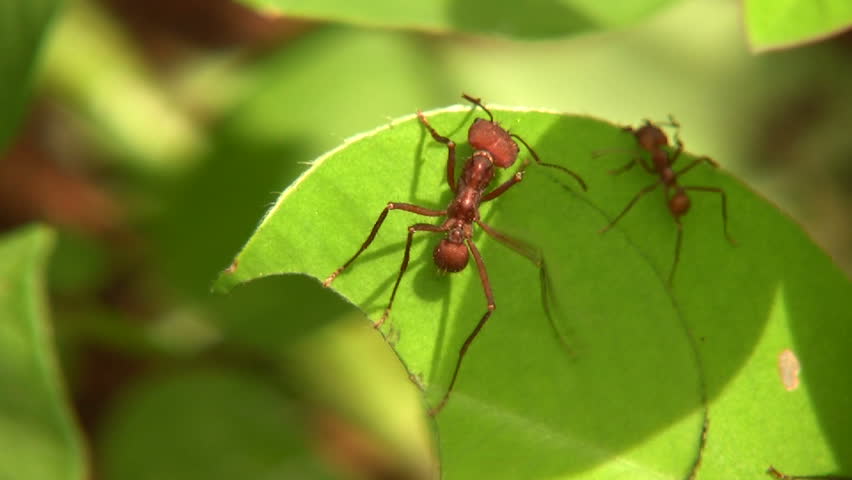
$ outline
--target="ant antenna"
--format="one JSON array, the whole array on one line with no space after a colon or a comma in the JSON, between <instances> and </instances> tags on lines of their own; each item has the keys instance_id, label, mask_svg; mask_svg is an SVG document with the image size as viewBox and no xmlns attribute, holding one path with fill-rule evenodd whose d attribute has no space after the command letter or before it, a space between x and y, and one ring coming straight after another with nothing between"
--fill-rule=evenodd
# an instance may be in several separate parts
<instances>
[{"instance_id":1,"label":"ant antenna","mask_svg":"<svg viewBox=\"0 0 852 480\"><path fill-rule=\"evenodd\" d=\"M668 122L655 122L648 119L643 119L645 126L666 126L671 127L679 130L681 126L671 113L667 115ZM631 127L626 127L627 131L632 131Z\"/></svg>"},{"instance_id":2,"label":"ant antenna","mask_svg":"<svg viewBox=\"0 0 852 480\"><path fill-rule=\"evenodd\" d=\"M579 175L569 169L560 165L542 162L537 154L526 141L516 134L513 133L509 135L523 144L533 157L536 163L542 166L558 169L574 177L580 185L584 191L587 191L587 186L586 184Z\"/></svg>"},{"instance_id":3,"label":"ant antenna","mask_svg":"<svg viewBox=\"0 0 852 480\"><path fill-rule=\"evenodd\" d=\"M489 121L493 123L493 116L491 112L481 103L481 99L472 97L467 94L463 94L462 97L475 105L479 107L487 113L489 117Z\"/></svg>"},{"instance_id":4,"label":"ant antenna","mask_svg":"<svg viewBox=\"0 0 852 480\"><path fill-rule=\"evenodd\" d=\"M681 126L675 119L671 113L668 114L669 125L675 128L679 129Z\"/></svg>"}]
</instances>

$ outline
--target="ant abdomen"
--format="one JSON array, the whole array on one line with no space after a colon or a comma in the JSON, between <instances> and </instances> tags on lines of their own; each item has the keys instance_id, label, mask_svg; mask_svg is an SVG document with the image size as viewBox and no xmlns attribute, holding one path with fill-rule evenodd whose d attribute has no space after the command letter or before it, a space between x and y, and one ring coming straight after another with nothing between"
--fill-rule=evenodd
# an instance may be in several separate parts
<instances>
[{"instance_id":1,"label":"ant abdomen","mask_svg":"<svg viewBox=\"0 0 852 480\"><path fill-rule=\"evenodd\" d=\"M496 123L485 119L477 118L469 129L468 138L470 145L476 150L486 151L491 154L494 164L499 167L504 168L512 166L516 160L519 152L519 147L508 132Z\"/></svg>"},{"instance_id":2,"label":"ant abdomen","mask_svg":"<svg viewBox=\"0 0 852 480\"><path fill-rule=\"evenodd\" d=\"M691 203L689 198L684 191L678 191L668 201L669 205L669 209L672 214L678 217L684 215L689 210Z\"/></svg>"},{"instance_id":3,"label":"ant abdomen","mask_svg":"<svg viewBox=\"0 0 852 480\"><path fill-rule=\"evenodd\" d=\"M455 273L461 271L467 266L469 259L469 251L467 245L463 243L457 243L446 239L442 239L433 252L433 258L438 268L442 271L451 273Z\"/></svg>"}]
</instances>

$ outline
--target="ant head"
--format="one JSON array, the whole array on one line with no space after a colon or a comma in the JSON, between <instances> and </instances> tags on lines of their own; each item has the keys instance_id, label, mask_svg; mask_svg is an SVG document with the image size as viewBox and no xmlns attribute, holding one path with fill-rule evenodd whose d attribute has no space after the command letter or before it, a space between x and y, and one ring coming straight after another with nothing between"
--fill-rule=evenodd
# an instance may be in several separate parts
<instances>
[{"instance_id":1,"label":"ant head","mask_svg":"<svg viewBox=\"0 0 852 480\"><path fill-rule=\"evenodd\" d=\"M669 141L664 131L655 125L648 121L644 125L633 133L634 134L642 148L649 151L653 151L663 146L668 145Z\"/></svg>"},{"instance_id":2,"label":"ant head","mask_svg":"<svg viewBox=\"0 0 852 480\"><path fill-rule=\"evenodd\" d=\"M519 147L508 132L495 122L486 120L481 118L477 118L469 129L468 136L468 140L471 146L476 150L484 150L490 153L496 166L503 168L510 167L516 161L519 151Z\"/></svg>"}]
</instances>

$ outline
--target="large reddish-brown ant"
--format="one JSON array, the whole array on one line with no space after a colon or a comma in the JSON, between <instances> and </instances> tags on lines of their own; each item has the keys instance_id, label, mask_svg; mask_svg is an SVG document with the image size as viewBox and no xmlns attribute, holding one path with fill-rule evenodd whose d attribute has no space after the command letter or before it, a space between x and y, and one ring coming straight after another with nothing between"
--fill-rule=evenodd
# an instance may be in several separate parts
<instances>
[{"instance_id":1,"label":"large reddish-brown ant","mask_svg":"<svg viewBox=\"0 0 852 480\"><path fill-rule=\"evenodd\" d=\"M721 208L724 235L732 245L736 243L727 231L727 201L725 192L721 188L698 186L682 186L677 182L680 176L701 163L707 163L714 167L718 167L715 161L707 157L698 158L677 172L672 168L683 151L683 145L676 132L675 139L676 150L671 154L664 147L669 145L668 137L658 125L646 120L644 125L637 130L628 127L624 129L634 135L640 147L651 155L651 165L641 156L636 156L623 166L609 172L613 174L619 174L630 169L638 163L648 172L659 176L659 180L641 190L627 205L600 233L604 233L616 224L634 205L642 196L653 191L660 185L664 185L668 208L677 225L677 236L673 263L668 278L669 286L672 283L680 254L683 228L680 218L690 209L690 200L686 191L698 191L718 193L721 197ZM671 117L666 125L679 128L679 124Z\"/></svg>"},{"instance_id":2,"label":"large reddish-brown ant","mask_svg":"<svg viewBox=\"0 0 852 480\"><path fill-rule=\"evenodd\" d=\"M375 327L379 328L389 316L398 287L407 268L414 233L420 231L445 233L447 237L440 241L433 253L434 262L441 271L454 273L465 269L472 254L477 267L487 302L487 310L462 345L448 388L439 403L429 411L431 415L437 414L445 405L456 381L463 358L470 345L495 310L496 304L484 261L472 238L474 223L496 240L532 261L539 268L542 281L542 298L545 299L546 277L543 259L538 250L483 223L480 218L479 205L497 198L523 179L523 167L508 180L487 193L483 193L494 178L497 168L508 168L514 164L519 154L519 148L515 138L524 145L538 164L559 169L573 176L585 191L586 185L577 174L561 166L541 162L537 154L517 135L511 134L494 121L492 113L478 99L464 94L463 98L485 111L490 119L476 118L468 132L468 140L474 151L465 164L457 181L455 175L455 142L441 135L431 126L422 112L418 111L418 119L430 133L434 140L448 146L447 182L455 197L445 210L436 210L406 203L389 202L379 216L366 240L354 255L323 282L326 287L364 252L373 241L390 210L401 210L429 217L447 217L441 225L418 223L409 226L402 263L387 306Z\"/></svg>"}]
</instances>

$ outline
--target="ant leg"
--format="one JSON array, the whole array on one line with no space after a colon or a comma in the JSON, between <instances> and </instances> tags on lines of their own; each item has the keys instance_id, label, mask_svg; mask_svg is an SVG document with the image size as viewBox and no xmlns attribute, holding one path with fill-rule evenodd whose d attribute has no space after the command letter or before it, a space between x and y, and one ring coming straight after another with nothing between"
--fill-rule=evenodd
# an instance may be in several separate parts
<instances>
[{"instance_id":1,"label":"ant leg","mask_svg":"<svg viewBox=\"0 0 852 480\"><path fill-rule=\"evenodd\" d=\"M691 163L682 169L675 173L675 178L676 178L684 174L691 169L700 164L705 162L709 164L715 168L719 165L709 157L704 156L696 159ZM676 155L672 158L671 162L672 166L682 150L682 144L676 152Z\"/></svg>"},{"instance_id":2,"label":"ant leg","mask_svg":"<svg viewBox=\"0 0 852 480\"><path fill-rule=\"evenodd\" d=\"M551 312L548 301L549 293L552 288L551 282L551 278L548 274L546 264L542 257L539 273L540 287L542 307L549 322L557 338L565 351L569 356L573 356L574 352L564 334L559 330ZM559 308L557 300L554 296L553 301Z\"/></svg>"},{"instance_id":3,"label":"ant leg","mask_svg":"<svg viewBox=\"0 0 852 480\"><path fill-rule=\"evenodd\" d=\"M535 247L521 240L504 233L477 219L476 222L487 234L507 247L511 249L520 255L528 259L538 267L541 267L541 254Z\"/></svg>"},{"instance_id":4,"label":"ant leg","mask_svg":"<svg viewBox=\"0 0 852 480\"><path fill-rule=\"evenodd\" d=\"M680 157L684 150L684 146L680 138L678 133L676 131L675 136L675 144L676 148L673 154L671 154L669 164L670 167L673 167L675 163ZM682 170L685 171L692 167L690 166Z\"/></svg>"},{"instance_id":5,"label":"ant leg","mask_svg":"<svg viewBox=\"0 0 852 480\"><path fill-rule=\"evenodd\" d=\"M668 114L669 125L675 128L679 129L681 126L675 119L672 114Z\"/></svg>"},{"instance_id":6,"label":"ant leg","mask_svg":"<svg viewBox=\"0 0 852 480\"><path fill-rule=\"evenodd\" d=\"M467 94L463 94L462 97L466 100L470 102L476 106L474 107L479 107L487 113L489 117L489 121L493 122L493 116L491 112L481 103L481 99L473 97Z\"/></svg>"},{"instance_id":7,"label":"ant leg","mask_svg":"<svg viewBox=\"0 0 852 480\"><path fill-rule=\"evenodd\" d=\"M766 472L768 474L774 478L780 480L852 480L852 477L829 475L811 475L801 476L787 475L774 468L773 466L770 466Z\"/></svg>"},{"instance_id":8,"label":"ant leg","mask_svg":"<svg viewBox=\"0 0 852 480\"><path fill-rule=\"evenodd\" d=\"M417 115L422 124L427 128L434 140L447 146L448 150L447 167L447 182L452 192L456 193L455 170L455 150L456 146L455 142L448 138L440 135L428 122L426 118L421 111L417 111Z\"/></svg>"},{"instance_id":9,"label":"ant leg","mask_svg":"<svg viewBox=\"0 0 852 480\"><path fill-rule=\"evenodd\" d=\"M403 259L400 267L400 271L398 275L388 304L379 321L373 324L374 328L379 328L389 316L399 285L408 265L410 256L410 250L412 243L414 233L418 231L439 232L444 232L449 229L440 225L424 224L413 224L408 229L408 234L404 251Z\"/></svg>"},{"instance_id":10,"label":"ant leg","mask_svg":"<svg viewBox=\"0 0 852 480\"><path fill-rule=\"evenodd\" d=\"M631 169L637 161L641 164L645 170L652 174L656 174L657 173L653 165L648 162L642 155L635 157L629 162L623 166L613 170L609 170L608 173L614 175L619 174ZM592 153L592 158L599 158L609 153L628 151L628 149L620 148L610 148L612 149L598 150ZM633 149L629 149L630 152L636 151Z\"/></svg>"},{"instance_id":11,"label":"ant leg","mask_svg":"<svg viewBox=\"0 0 852 480\"><path fill-rule=\"evenodd\" d=\"M614 219L604 228L600 229L598 233L604 233L614 226L633 206L642 196L656 189L661 183L661 181L658 181L646 187L641 190Z\"/></svg>"},{"instance_id":12,"label":"ant leg","mask_svg":"<svg viewBox=\"0 0 852 480\"><path fill-rule=\"evenodd\" d=\"M636 165L639 160L639 157L635 157L624 165L616 169L608 170L608 173L612 175L617 175L623 173L632 169ZM644 168L644 163L643 166Z\"/></svg>"},{"instance_id":13,"label":"ant leg","mask_svg":"<svg viewBox=\"0 0 852 480\"><path fill-rule=\"evenodd\" d=\"M543 309L554 332L567 353L573 355L573 351L570 347L568 342L558 328L550 310L548 300L548 293L550 289L551 282L550 277L547 272L547 268L542 255L540 251L534 247L521 240L508 235L480 221L475 222L490 236L507 247L529 260L539 269L541 300Z\"/></svg>"},{"instance_id":14,"label":"ant leg","mask_svg":"<svg viewBox=\"0 0 852 480\"><path fill-rule=\"evenodd\" d=\"M609 147L607 148L597 149L592 152L591 156L596 159L610 154L617 153L631 153L635 152L635 148L617 147ZM632 129L628 130L632 132ZM628 127L624 127L627 129Z\"/></svg>"},{"instance_id":15,"label":"ant leg","mask_svg":"<svg viewBox=\"0 0 852 480\"><path fill-rule=\"evenodd\" d=\"M342 273L349 265L355 261L360 254L367 249L372 242L390 210L401 210L425 216L430 216L437 217L446 215L446 210L434 210L414 205L403 203L393 203L388 204L379 216L366 240L355 254L345 263L331 274L328 278L323 281L323 286L328 287L340 273Z\"/></svg>"},{"instance_id":16,"label":"ant leg","mask_svg":"<svg viewBox=\"0 0 852 480\"><path fill-rule=\"evenodd\" d=\"M640 163L645 170L649 173L655 175L659 174L658 173L654 165L648 160L643 156L639 155L641 156L637 157Z\"/></svg>"},{"instance_id":17,"label":"ant leg","mask_svg":"<svg viewBox=\"0 0 852 480\"><path fill-rule=\"evenodd\" d=\"M668 122L662 122L654 123L647 119L644 120L647 124L661 126L667 126L672 127L678 129L682 126L674 118L671 114L668 114Z\"/></svg>"},{"instance_id":18,"label":"ant leg","mask_svg":"<svg viewBox=\"0 0 852 480\"><path fill-rule=\"evenodd\" d=\"M668 277L668 284L670 287L673 283L674 274L679 262L679 257L681 249L683 232L682 224L679 218L675 217L677 225L677 236L673 264Z\"/></svg>"},{"instance_id":19,"label":"ant leg","mask_svg":"<svg viewBox=\"0 0 852 480\"><path fill-rule=\"evenodd\" d=\"M491 200L501 195L511 187L516 184L520 182L523 178L524 172L520 171L514 174L513 177L497 187L488 193L481 197L480 204Z\"/></svg>"},{"instance_id":20,"label":"ant leg","mask_svg":"<svg viewBox=\"0 0 852 480\"><path fill-rule=\"evenodd\" d=\"M688 187L684 187L684 190L700 191L718 193L721 197L721 208L723 223L723 231L727 239L732 245L736 245L737 242L730 236L727 226L727 206L726 193L720 188L712 187L690 186Z\"/></svg>"},{"instance_id":21,"label":"ant leg","mask_svg":"<svg viewBox=\"0 0 852 480\"><path fill-rule=\"evenodd\" d=\"M562 171L573 177L580 185L584 191L587 191L587 186L585 182L578 174L567 168L559 165L543 162L540 159L538 155L529 145L526 141L516 134L510 134L511 137L521 142L527 149L537 164L541 166L557 169Z\"/></svg>"},{"instance_id":22,"label":"ant leg","mask_svg":"<svg viewBox=\"0 0 852 480\"><path fill-rule=\"evenodd\" d=\"M496 307L493 294L485 265L480 253L473 242L469 238L466 242L476 262L483 288L487 301L487 310L472 332L467 338L460 349L458 358L447 390L439 403L429 411L430 416L433 416L440 412L447 402L452 391L458 375L463 358L471 344L492 314Z\"/></svg>"}]
</instances>

